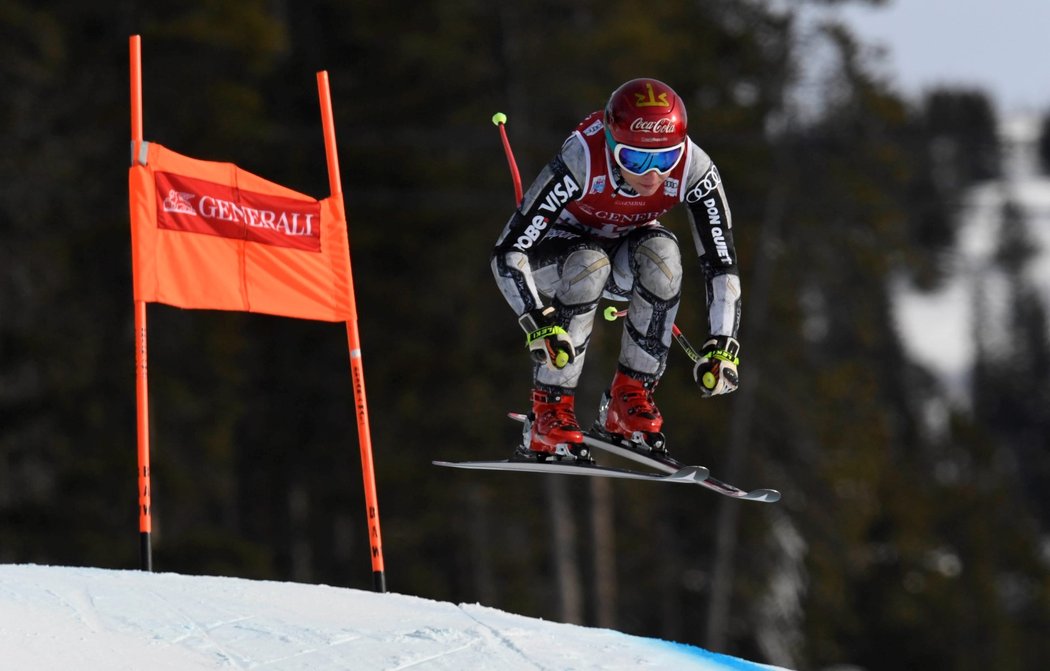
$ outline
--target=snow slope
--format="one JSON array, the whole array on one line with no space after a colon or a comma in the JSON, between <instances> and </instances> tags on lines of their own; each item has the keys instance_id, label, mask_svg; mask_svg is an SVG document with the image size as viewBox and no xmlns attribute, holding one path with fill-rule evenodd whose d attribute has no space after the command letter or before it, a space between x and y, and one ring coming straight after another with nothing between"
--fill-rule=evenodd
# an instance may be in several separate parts
<instances>
[{"instance_id":1,"label":"snow slope","mask_svg":"<svg viewBox=\"0 0 1050 671\"><path fill-rule=\"evenodd\" d=\"M6 671L92 670L177 671L202 669L331 670L515 670L654 669L712 671L769 671L773 668L675 643L626 635L618 632L536 620L477 605L459 605L394 594L383 594L324 586L84 568L64 568L29 565L0 565L0 667Z\"/></svg>"}]
</instances>

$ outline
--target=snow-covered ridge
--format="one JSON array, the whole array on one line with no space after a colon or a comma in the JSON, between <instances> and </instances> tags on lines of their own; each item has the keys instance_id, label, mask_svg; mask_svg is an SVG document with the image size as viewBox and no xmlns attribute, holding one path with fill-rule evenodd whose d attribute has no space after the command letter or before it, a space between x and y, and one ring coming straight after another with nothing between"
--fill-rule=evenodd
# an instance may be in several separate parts
<instances>
[{"instance_id":1,"label":"snow-covered ridge","mask_svg":"<svg viewBox=\"0 0 1050 671\"><path fill-rule=\"evenodd\" d=\"M333 670L518 670L653 669L713 671L769 671L775 668L701 650L695 647L623 634L615 631L541 621L477 605L458 605L408 596L314 585L84 568L64 568L29 565L0 565L0 667L10 671L89 670L180 671L202 669Z\"/></svg>"}]
</instances>

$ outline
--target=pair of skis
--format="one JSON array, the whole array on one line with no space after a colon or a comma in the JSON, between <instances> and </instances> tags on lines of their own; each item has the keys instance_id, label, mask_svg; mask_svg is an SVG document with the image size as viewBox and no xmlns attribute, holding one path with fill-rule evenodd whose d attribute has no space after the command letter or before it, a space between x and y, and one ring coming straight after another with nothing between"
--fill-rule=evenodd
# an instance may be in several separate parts
<instances>
[{"instance_id":1,"label":"pair of skis","mask_svg":"<svg viewBox=\"0 0 1050 671\"><path fill-rule=\"evenodd\" d=\"M584 442L588 447L625 458L650 468L653 472L603 466L587 462L568 460L539 461L510 459L506 460L456 462L442 461L432 461L434 465L465 469L576 475L698 485L728 497L744 500L771 503L778 501L782 497L778 491L770 489L758 489L747 491L713 477L706 467L684 464L664 453L614 437L600 436L587 431L584 435ZM509 413L510 418L527 424L529 420L525 414Z\"/></svg>"}]
</instances>

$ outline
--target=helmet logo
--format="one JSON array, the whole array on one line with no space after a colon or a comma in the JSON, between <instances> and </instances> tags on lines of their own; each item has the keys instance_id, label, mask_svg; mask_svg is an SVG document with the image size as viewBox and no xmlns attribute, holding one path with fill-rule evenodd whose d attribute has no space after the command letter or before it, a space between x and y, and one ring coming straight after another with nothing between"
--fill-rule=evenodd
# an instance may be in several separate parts
<instances>
[{"instance_id":1,"label":"helmet logo","mask_svg":"<svg viewBox=\"0 0 1050 671\"><path fill-rule=\"evenodd\" d=\"M663 118L656 120L647 120L640 117L634 120L629 127L632 132L663 134L674 133L676 125L673 119Z\"/></svg>"},{"instance_id":2,"label":"helmet logo","mask_svg":"<svg viewBox=\"0 0 1050 671\"><path fill-rule=\"evenodd\" d=\"M636 103L636 107L649 107L658 106L669 107L668 96L667 91L660 93L658 97L654 91L652 84L646 81L646 86L648 97L641 93L635 93Z\"/></svg>"}]
</instances>

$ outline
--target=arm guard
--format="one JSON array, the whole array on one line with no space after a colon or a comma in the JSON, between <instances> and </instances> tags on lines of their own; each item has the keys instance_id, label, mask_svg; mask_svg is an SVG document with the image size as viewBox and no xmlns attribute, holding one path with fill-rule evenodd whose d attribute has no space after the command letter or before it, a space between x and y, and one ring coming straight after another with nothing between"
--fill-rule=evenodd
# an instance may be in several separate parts
<instances>
[{"instance_id":1,"label":"arm guard","mask_svg":"<svg viewBox=\"0 0 1050 671\"><path fill-rule=\"evenodd\" d=\"M732 215L717 168L708 156L690 141L690 151L693 152L685 199L695 245L706 281L709 329L711 334L736 337L739 326L741 307L741 291L736 252L732 232Z\"/></svg>"},{"instance_id":2,"label":"arm guard","mask_svg":"<svg viewBox=\"0 0 1050 671\"><path fill-rule=\"evenodd\" d=\"M549 231L569 200L577 198L582 194L580 183L567 166L559 153L543 170L527 191L519 208L513 213L498 239L492 254L491 265L498 287L513 310L520 315L541 305L532 277L529 254Z\"/></svg>"}]
</instances>

